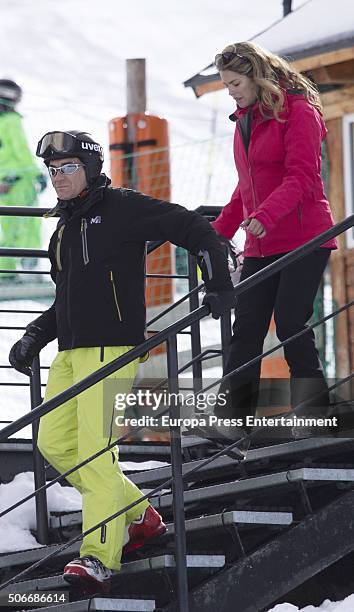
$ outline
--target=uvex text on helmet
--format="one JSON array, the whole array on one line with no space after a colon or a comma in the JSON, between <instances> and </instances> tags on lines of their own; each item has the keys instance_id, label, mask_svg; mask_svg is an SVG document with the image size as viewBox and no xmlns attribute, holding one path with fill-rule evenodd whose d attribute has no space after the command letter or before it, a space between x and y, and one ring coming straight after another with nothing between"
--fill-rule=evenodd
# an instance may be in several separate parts
<instances>
[{"instance_id":1,"label":"uvex text on helmet","mask_svg":"<svg viewBox=\"0 0 354 612\"><path fill-rule=\"evenodd\" d=\"M38 143L36 152L37 156L42 157L47 167L50 161L64 159L68 157L77 157L82 161L85 167L86 178L89 184L98 177L101 172L104 157L102 147L86 132L75 130L71 130L66 132L56 131L50 132L44 135Z\"/></svg>"}]
</instances>

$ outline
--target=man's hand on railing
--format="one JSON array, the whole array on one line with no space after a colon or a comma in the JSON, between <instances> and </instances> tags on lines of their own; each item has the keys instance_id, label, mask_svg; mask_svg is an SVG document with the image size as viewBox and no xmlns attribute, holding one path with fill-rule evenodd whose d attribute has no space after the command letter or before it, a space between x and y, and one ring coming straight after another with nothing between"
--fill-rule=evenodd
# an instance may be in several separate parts
<instances>
[{"instance_id":1,"label":"man's hand on railing","mask_svg":"<svg viewBox=\"0 0 354 612\"><path fill-rule=\"evenodd\" d=\"M202 301L203 305L208 305L213 318L217 319L223 314L236 306L236 298L233 290L223 290L210 292L207 291Z\"/></svg>"},{"instance_id":2,"label":"man's hand on railing","mask_svg":"<svg viewBox=\"0 0 354 612\"><path fill-rule=\"evenodd\" d=\"M43 345L38 339L38 337L34 331L28 331L21 339L14 344L9 353L9 362L16 370L28 376L31 376L31 365L34 357L38 355Z\"/></svg>"}]
</instances>

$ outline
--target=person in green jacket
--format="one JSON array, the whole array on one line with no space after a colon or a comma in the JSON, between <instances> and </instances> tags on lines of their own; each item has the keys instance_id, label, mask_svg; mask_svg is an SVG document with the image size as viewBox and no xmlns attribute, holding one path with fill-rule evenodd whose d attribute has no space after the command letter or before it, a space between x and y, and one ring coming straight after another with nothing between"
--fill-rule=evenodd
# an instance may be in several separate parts
<instances>
[{"instance_id":1,"label":"person in green jacket","mask_svg":"<svg viewBox=\"0 0 354 612\"><path fill-rule=\"evenodd\" d=\"M19 85L12 80L0 79L0 206L37 206L37 193L46 187L46 179L41 173L29 148L22 124L22 117L15 109L21 98L22 91ZM0 216L0 247L30 248L41 248L41 224L40 219L33 217L22 217ZM16 270L16 259L1 257L0 262L0 269ZM35 267L36 260L32 258L28 260L21 260L25 267ZM1 273L0 280L13 275Z\"/></svg>"}]
</instances>

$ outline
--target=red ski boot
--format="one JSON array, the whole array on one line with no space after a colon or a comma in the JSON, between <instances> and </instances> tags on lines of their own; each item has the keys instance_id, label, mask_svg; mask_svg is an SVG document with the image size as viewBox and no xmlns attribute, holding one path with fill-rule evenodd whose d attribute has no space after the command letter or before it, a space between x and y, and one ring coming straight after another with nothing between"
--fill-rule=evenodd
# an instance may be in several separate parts
<instances>
[{"instance_id":1,"label":"red ski boot","mask_svg":"<svg viewBox=\"0 0 354 612\"><path fill-rule=\"evenodd\" d=\"M162 520L162 518L158 512L150 505L140 517L140 518L134 520L127 528L125 542L123 548L123 556L130 552L144 546L147 541L166 532L166 526Z\"/></svg>"}]
</instances>

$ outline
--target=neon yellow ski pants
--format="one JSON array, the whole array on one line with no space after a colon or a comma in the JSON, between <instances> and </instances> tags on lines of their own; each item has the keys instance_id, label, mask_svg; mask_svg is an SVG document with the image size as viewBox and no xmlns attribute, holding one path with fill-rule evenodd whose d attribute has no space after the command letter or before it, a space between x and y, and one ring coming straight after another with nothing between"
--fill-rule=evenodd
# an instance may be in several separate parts
<instances>
[{"instance_id":1,"label":"neon yellow ski pants","mask_svg":"<svg viewBox=\"0 0 354 612\"><path fill-rule=\"evenodd\" d=\"M103 382L101 381L40 419L38 446L42 454L58 472L63 473L108 445L109 439L104 436L103 409ZM119 465L117 448L116 452L108 451L69 476L68 481L82 494L83 508L83 531L87 530L127 505L140 498L142 494L136 486L123 474ZM51 365L45 396L46 401L128 351L131 347L104 347L104 355L100 347L80 348L59 352ZM119 570L125 527L141 514L150 504L145 500L129 511L84 537L79 556L91 555L97 558L107 567L114 570ZM119 393L129 393L137 372L138 359L113 374L110 378L119 379Z\"/></svg>"}]
</instances>

